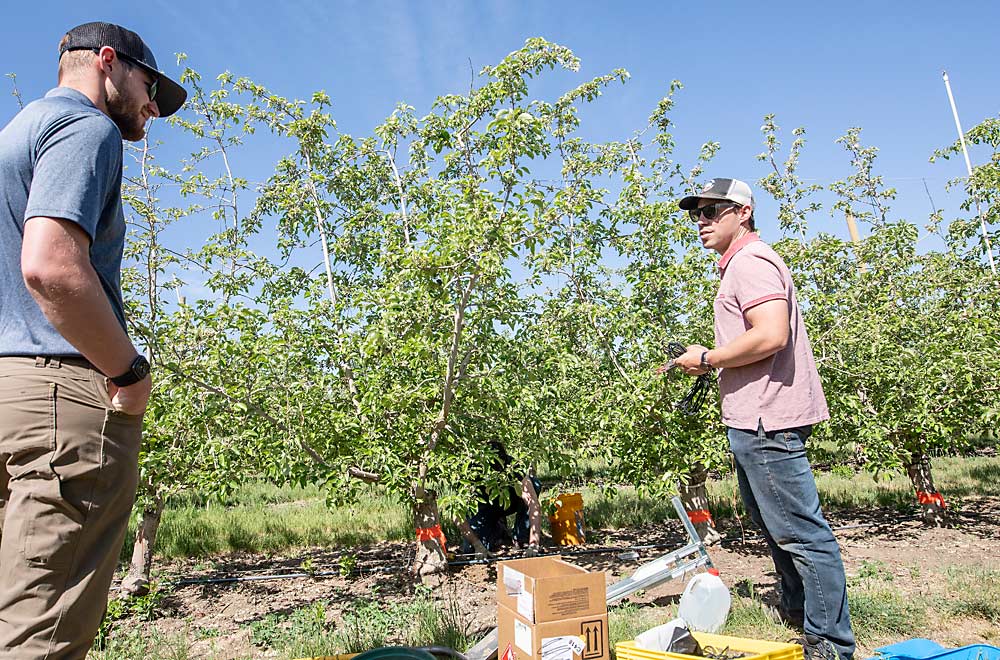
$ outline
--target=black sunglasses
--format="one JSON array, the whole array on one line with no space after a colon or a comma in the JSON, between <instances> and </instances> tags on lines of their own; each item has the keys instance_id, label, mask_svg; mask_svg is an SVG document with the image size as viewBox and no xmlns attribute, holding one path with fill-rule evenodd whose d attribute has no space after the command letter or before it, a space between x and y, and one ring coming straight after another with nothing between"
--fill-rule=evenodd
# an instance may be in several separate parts
<instances>
[{"instance_id":1,"label":"black sunglasses","mask_svg":"<svg viewBox=\"0 0 1000 660\"><path fill-rule=\"evenodd\" d=\"M691 221L698 222L701 216L710 221L715 219L721 215L724 210L733 207L740 207L741 205L734 202L719 202L699 208L688 210Z\"/></svg>"},{"instance_id":2,"label":"black sunglasses","mask_svg":"<svg viewBox=\"0 0 1000 660\"><path fill-rule=\"evenodd\" d=\"M155 100L158 88L158 76L150 83L144 83L146 87L149 101ZM134 68L145 68L137 60L129 56L115 51L118 58L124 61ZM99 54L100 49L94 48L90 48L95 54Z\"/></svg>"},{"instance_id":3,"label":"black sunglasses","mask_svg":"<svg viewBox=\"0 0 1000 660\"><path fill-rule=\"evenodd\" d=\"M145 83L147 90L149 101L154 101L158 90L158 77L154 77L154 80L150 83ZM128 56L119 53L118 57L139 68L143 68L137 60Z\"/></svg>"}]
</instances>

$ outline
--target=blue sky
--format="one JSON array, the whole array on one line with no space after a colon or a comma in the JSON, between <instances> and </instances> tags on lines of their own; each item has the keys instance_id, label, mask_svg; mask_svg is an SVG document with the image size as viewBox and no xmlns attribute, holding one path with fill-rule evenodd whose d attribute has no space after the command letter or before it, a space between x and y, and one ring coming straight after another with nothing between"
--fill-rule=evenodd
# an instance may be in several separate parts
<instances>
[{"instance_id":1,"label":"blue sky","mask_svg":"<svg viewBox=\"0 0 1000 660\"><path fill-rule=\"evenodd\" d=\"M334 99L333 113L342 131L365 135L402 100L424 111L437 95L468 90L471 74L521 46L526 38L537 35L570 47L583 60L580 75L559 74L540 87L553 93L620 66L633 75L626 87L615 86L584 115L584 135L593 139L622 138L641 127L672 78L684 83L676 111L678 159L690 163L703 141L718 140L723 148L707 175L740 177L753 183L768 171L753 157L763 149L759 129L765 113L775 113L788 143L793 126L806 126L808 142L798 173L807 180L825 184L849 173L848 155L833 141L851 126L862 126L864 143L880 147L879 170L900 193L893 215L923 221L931 207L924 189L925 180L937 206L954 210L957 196L944 192L947 179L965 175L961 158L929 165L931 151L955 141L956 133L941 76L947 68L965 128L1000 111L1000 41L994 32L1000 21L1000 2L751 3L747 2L439 2L358 2L201 0L85 3L76 2L8 2L0 28L6 52L2 73L15 72L26 101L41 95L54 84L56 45L64 29L89 20L115 21L141 33L169 74L179 73L172 53L186 51L189 64L209 78L226 69L250 77L285 96L306 98L316 89L325 89ZM823 214L812 226L846 236L844 220ZM774 204L762 198L757 218L766 232L773 224ZM14 99L0 95L0 122L5 123L16 110ZM170 128L155 127L155 136L170 143ZM981 162L987 155L974 152L972 160Z\"/></svg>"}]
</instances>

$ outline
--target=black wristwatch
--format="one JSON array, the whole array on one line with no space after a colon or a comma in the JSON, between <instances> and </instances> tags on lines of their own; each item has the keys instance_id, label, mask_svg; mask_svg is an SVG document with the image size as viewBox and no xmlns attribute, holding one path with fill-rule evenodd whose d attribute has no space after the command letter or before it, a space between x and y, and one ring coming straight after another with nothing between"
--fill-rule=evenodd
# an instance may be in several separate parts
<instances>
[{"instance_id":1,"label":"black wristwatch","mask_svg":"<svg viewBox=\"0 0 1000 660\"><path fill-rule=\"evenodd\" d=\"M710 370L714 367L710 364L707 359L707 355L708 351L703 351L700 358L700 367L703 369Z\"/></svg>"},{"instance_id":2,"label":"black wristwatch","mask_svg":"<svg viewBox=\"0 0 1000 660\"><path fill-rule=\"evenodd\" d=\"M127 372L119 376L110 379L112 383L118 387L126 387L139 382L146 378L150 372L150 365L147 359L142 355L138 355L132 362Z\"/></svg>"}]
</instances>

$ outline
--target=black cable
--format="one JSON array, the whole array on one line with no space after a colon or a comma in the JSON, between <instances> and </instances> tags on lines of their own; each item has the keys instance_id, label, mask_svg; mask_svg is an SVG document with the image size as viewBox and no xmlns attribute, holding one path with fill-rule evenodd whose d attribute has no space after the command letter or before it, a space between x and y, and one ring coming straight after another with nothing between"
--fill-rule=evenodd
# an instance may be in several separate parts
<instances>
[{"instance_id":1,"label":"black cable","mask_svg":"<svg viewBox=\"0 0 1000 660\"><path fill-rule=\"evenodd\" d=\"M449 647L434 645L436 646L429 646L411 647L413 648L430 653L436 657L445 658L451 658L454 660L468 660L466 655L456 650Z\"/></svg>"},{"instance_id":2,"label":"black cable","mask_svg":"<svg viewBox=\"0 0 1000 660\"><path fill-rule=\"evenodd\" d=\"M745 657L749 655L748 653L736 650L732 650L728 645L723 650L719 650L711 646L702 646L702 656L714 660L733 660Z\"/></svg>"},{"instance_id":3,"label":"black cable","mask_svg":"<svg viewBox=\"0 0 1000 660\"><path fill-rule=\"evenodd\" d=\"M716 383L716 376L714 370L710 370L698 376L690 389L674 406L679 412L688 415L696 415L704 404L707 398L708 393ZM667 371L675 367L673 360L686 353L686 347L679 342L672 341L667 343L667 353L671 359L666 366Z\"/></svg>"}]
</instances>

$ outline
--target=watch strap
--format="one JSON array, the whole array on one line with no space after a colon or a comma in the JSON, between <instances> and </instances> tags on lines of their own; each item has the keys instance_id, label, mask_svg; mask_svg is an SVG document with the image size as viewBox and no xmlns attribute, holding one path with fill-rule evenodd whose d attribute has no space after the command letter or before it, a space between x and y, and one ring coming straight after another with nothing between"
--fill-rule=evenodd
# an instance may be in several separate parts
<instances>
[{"instance_id":1,"label":"watch strap","mask_svg":"<svg viewBox=\"0 0 1000 660\"><path fill-rule=\"evenodd\" d=\"M121 375L109 379L116 387L127 387L141 381L149 374L150 366L145 356L139 355L132 362L128 371Z\"/></svg>"}]
</instances>

